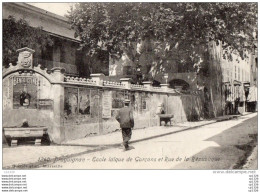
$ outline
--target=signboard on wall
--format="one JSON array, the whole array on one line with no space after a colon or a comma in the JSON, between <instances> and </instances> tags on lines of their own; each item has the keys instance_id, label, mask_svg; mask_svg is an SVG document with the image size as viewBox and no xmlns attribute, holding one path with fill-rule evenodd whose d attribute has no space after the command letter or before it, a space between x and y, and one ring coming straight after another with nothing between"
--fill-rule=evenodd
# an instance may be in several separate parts
<instances>
[{"instance_id":1,"label":"signboard on wall","mask_svg":"<svg viewBox=\"0 0 260 192\"><path fill-rule=\"evenodd\" d=\"M13 79L13 108L16 109L21 107L25 108L36 109L37 107L37 94L38 78L34 76L14 76Z\"/></svg>"},{"instance_id":2,"label":"signboard on wall","mask_svg":"<svg viewBox=\"0 0 260 192\"><path fill-rule=\"evenodd\" d=\"M78 88L76 88L67 87L64 92L65 94L64 113L65 111L66 116L73 115L71 116L78 114Z\"/></svg>"},{"instance_id":3,"label":"signboard on wall","mask_svg":"<svg viewBox=\"0 0 260 192\"><path fill-rule=\"evenodd\" d=\"M90 107L90 97L91 99L90 93L90 89L79 89L78 96L79 98L78 99L79 105L78 103L79 109L79 113L83 115L90 115L91 108Z\"/></svg>"},{"instance_id":4,"label":"signboard on wall","mask_svg":"<svg viewBox=\"0 0 260 192\"><path fill-rule=\"evenodd\" d=\"M39 109L47 109L45 110L51 109L49 110L53 109L53 100L49 99L39 99L38 101L38 105Z\"/></svg>"},{"instance_id":5,"label":"signboard on wall","mask_svg":"<svg viewBox=\"0 0 260 192\"><path fill-rule=\"evenodd\" d=\"M103 94L102 101L102 109L103 107L102 114L102 118L111 118L112 102L112 91L109 91L105 90Z\"/></svg>"}]
</instances>

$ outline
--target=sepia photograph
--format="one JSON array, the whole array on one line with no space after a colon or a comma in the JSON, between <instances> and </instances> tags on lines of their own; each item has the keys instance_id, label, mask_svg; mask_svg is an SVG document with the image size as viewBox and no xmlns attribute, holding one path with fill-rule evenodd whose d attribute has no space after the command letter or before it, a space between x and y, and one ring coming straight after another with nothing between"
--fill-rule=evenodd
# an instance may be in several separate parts
<instances>
[{"instance_id":1,"label":"sepia photograph","mask_svg":"<svg viewBox=\"0 0 260 192\"><path fill-rule=\"evenodd\" d=\"M258 2L93 2L66 2L60 3L44 2L2 2L2 169L7 170L160 170L231 170L258 170Z\"/></svg>"}]
</instances>

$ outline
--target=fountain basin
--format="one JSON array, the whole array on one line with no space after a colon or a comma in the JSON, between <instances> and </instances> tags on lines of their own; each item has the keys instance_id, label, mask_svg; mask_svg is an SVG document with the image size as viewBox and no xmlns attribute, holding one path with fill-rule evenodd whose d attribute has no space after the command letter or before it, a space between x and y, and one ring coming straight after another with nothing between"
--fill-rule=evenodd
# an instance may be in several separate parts
<instances>
[{"instance_id":1,"label":"fountain basin","mask_svg":"<svg viewBox=\"0 0 260 192\"><path fill-rule=\"evenodd\" d=\"M4 127L4 134L7 140L11 140L11 146L17 146L17 143L18 139L23 138L28 138L35 139L35 145L41 145L41 140L43 136L43 135L47 133L48 128L43 126L39 127L35 127L37 126L33 127Z\"/></svg>"}]
</instances>

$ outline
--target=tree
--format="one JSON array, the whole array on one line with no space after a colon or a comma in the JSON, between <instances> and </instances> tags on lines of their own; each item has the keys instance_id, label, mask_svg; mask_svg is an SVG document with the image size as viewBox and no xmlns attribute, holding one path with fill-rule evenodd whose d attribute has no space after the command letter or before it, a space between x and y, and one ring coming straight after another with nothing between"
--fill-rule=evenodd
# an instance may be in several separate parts
<instances>
[{"instance_id":1,"label":"tree","mask_svg":"<svg viewBox=\"0 0 260 192\"><path fill-rule=\"evenodd\" d=\"M29 24L23 19L16 21L14 17L10 16L6 19L3 19L3 65L8 67L9 63L11 63L16 64L18 55L17 54L16 50L24 47L28 47L33 49L35 50L37 54L45 50L47 46L51 46L53 45L53 41L49 35L40 27L36 28L29 26Z\"/></svg>"},{"instance_id":2,"label":"tree","mask_svg":"<svg viewBox=\"0 0 260 192\"><path fill-rule=\"evenodd\" d=\"M140 55L145 52L150 56L152 62L143 66L143 73L148 74L154 74L161 71L166 71L172 67L172 63L166 62L169 57L175 58L176 62L184 64L193 63L195 68L200 69L201 52L205 49L210 41L214 41L223 45L224 51L224 56L232 61L232 53L236 51L243 59L247 51L253 47L253 32L257 32L257 3L78 3L71 10L68 16L75 31L75 36L79 36L82 40L81 47L86 49L90 55L95 54L100 50L108 51L112 58L120 58L124 51L131 60L135 63L137 67L140 65L139 60Z\"/></svg>"}]
</instances>

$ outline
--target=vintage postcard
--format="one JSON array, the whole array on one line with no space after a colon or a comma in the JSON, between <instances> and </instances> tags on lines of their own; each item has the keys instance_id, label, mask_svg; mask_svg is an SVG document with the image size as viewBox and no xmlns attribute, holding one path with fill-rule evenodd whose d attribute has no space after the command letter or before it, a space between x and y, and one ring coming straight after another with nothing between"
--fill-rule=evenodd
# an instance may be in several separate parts
<instances>
[{"instance_id":1,"label":"vintage postcard","mask_svg":"<svg viewBox=\"0 0 260 192\"><path fill-rule=\"evenodd\" d=\"M240 3L156 2L152 3L140 2L129 3L123 2L39 3L3 2L2 7L3 44L2 67L2 170L47 170L131 169L216 170L258 170L258 101L257 97L258 83L257 71L258 67L257 21L258 3Z\"/></svg>"}]
</instances>

